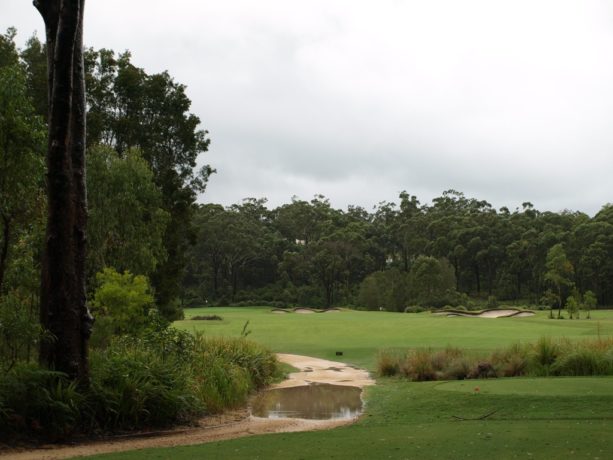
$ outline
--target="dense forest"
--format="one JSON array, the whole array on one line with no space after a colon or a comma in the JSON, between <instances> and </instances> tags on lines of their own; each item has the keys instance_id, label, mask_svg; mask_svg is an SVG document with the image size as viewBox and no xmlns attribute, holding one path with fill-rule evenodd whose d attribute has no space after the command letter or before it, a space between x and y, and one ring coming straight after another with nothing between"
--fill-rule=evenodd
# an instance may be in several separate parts
<instances>
[{"instance_id":1,"label":"dense forest","mask_svg":"<svg viewBox=\"0 0 613 460\"><path fill-rule=\"evenodd\" d=\"M334 209L324 197L317 196L309 202L297 199L271 210L265 206L265 200L250 199L226 208L213 204L200 205L195 215L196 243L190 249L185 286L191 303L280 302L286 304L321 306L343 305L400 310L411 305L434 306L468 306L474 299L516 301L557 306L572 294L576 296L589 291L595 292L600 304L610 304L613 299L613 206L605 205L593 218L581 212L540 212L527 202L512 212L508 208L494 209L488 202L467 197L461 192L450 190L424 205L407 192L400 193L398 203L382 202L371 212L357 206L350 206L347 211Z\"/></svg>"}]
</instances>

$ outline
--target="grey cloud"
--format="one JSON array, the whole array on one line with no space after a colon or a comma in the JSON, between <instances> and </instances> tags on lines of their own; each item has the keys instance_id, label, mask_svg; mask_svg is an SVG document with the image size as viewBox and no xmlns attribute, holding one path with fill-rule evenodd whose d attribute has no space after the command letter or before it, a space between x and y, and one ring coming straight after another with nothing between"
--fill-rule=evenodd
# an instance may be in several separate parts
<instances>
[{"instance_id":1,"label":"grey cloud","mask_svg":"<svg viewBox=\"0 0 613 460\"><path fill-rule=\"evenodd\" d=\"M424 204L450 187L510 209L530 200L538 209L577 209L593 213L612 198L613 188L607 174L613 167L613 132L609 127L613 114L613 10L606 2L544 1L493 2L486 0L381 1L317 0L305 2L235 0L217 3L177 0L171 8L162 0L88 2L86 39L91 46L132 50L135 63L152 72L168 69L177 80L187 85L194 111L212 135L211 151L201 160L218 169L202 199L229 204L247 196L267 196L272 206L288 201L293 194L309 200L316 192L326 194L337 207L355 204L369 207L382 200L395 201L401 189L417 195ZM24 37L42 24L32 6L21 0L4 0L0 10L0 28L16 25Z\"/></svg>"}]
</instances>

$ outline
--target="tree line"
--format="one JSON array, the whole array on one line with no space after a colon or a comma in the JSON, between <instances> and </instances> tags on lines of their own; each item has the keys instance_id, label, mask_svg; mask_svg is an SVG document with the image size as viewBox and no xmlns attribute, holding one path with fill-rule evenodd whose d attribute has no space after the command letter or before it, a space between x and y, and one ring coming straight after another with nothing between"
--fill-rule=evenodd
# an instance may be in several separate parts
<instances>
[{"instance_id":1,"label":"tree line","mask_svg":"<svg viewBox=\"0 0 613 460\"><path fill-rule=\"evenodd\" d=\"M570 295L579 298L588 291L593 292L602 306L613 302L613 206L607 203L593 218L582 212L564 211L560 212L538 211L529 201L513 211L507 208L495 209L486 201L468 197L456 190L447 190L429 204L421 204L417 197L403 191L396 202L382 202L371 211L358 206L349 206L347 210L334 209L324 196L316 196L310 201L297 199L270 210L265 199L249 198L229 207L213 204L201 204L195 214L196 243L189 248L187 272L184 281L186 302L191 305L269 302L326 307L338 305L399 310L411 305L433 306L465 305L476 299L503 300L562 307Z\"/></svg>"}]
</instances>

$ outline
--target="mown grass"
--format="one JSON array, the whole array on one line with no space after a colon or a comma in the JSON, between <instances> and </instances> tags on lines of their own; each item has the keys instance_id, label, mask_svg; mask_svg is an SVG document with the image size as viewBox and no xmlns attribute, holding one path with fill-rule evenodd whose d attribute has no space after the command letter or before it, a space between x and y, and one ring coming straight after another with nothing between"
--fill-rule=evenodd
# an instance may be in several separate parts
<instances>
[{"instance_id":1,"label":"mown grass","mask_svg":"<svg viewBox=\"0 0 613 460\"><path fill-rule=\"evenodd\" d=\"M571 340L609 336L613 335L613 310L593 311L591 320L552 320L547 318L548 312L538 312L534 317L493 319L461 317L438 317L427 312L415 314L384 312L367 312L346 310L339 313L309 314L275 314L267 307L199 308L186 310L186 320L175 323L177 327L190 331L202 331L208 336L239 336L245 323L249 320L250 339L262 344L277 352L303 354L337 361L336 351L343 351L342 360L372 370L376 368L377 351L384 349L428 348L441 349L450 346L478 352L487 352L516 343L536 342L540 337L565 337ZM188 321L192 315L218 314L223 317L223 321L207 322Z\"/></svg>"},{"instance_id":2,"label":"mown grass","mask_svg":"<svg viewBox=\"0 0 613 460\"><path fill-rule=\"evenodd\" d=\"M398 378L379 378L376 386L366 389L366 413L356 424L328 431L273 434L171 449L152 449L107 455L103 458L132 459L166 459L217 458L230 459L453 459L466 458L489 459L561 459L566 458L613 459L613 377L559 377L523 378L446 382L412 382ZM373 369L380 351L386 349L391 353L409 348L429 347L436 350L461 348L476 354L520 343L536 342L540 337L565 338L572 341L611 336L613 332L613 311L594 311L592 320L548 320L546 312L539 312L535 317L494 319L434 317L427 313L415 314L346 311L341 313L316 315L272 314L268 308L215 308L225 320L195 328L209 335L238 336L247 319L252 332L249 338L265 344L275 351L296 353L346 361ZM544 343L539 351L541 359L546 362L557 352ZM458 421L454 416L468 419L482 416L497 411L485 420ZM187 315L208 313L211 309L187 310ZM193 331L193 323L181 322L179 326ZM343 357L335 357L335 351L343 351Z\"/></svg>"}]
</instances>

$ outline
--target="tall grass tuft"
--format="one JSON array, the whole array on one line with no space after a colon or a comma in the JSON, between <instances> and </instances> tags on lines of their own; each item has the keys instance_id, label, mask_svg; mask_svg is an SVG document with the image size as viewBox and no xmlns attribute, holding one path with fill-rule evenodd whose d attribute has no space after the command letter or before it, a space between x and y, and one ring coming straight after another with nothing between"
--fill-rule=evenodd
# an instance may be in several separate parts
<instances>
[{"instance_id":1,"label":"tall grass tuft","mask_svg":"<svg viewBox=\"0 0 613 460\"><path fill-rule=\"evenodd\" d=\"M513 377L522 376L527 373L529 366L529 348L518 343L516 343L505 349L497 350L492 353L491 360L496 371L496 374L505 377Z\"/></svg>"},{"instance_id":2,"label":"tall grass tuft","mask_svg":"<svg viewBox=\"0 0 613 460\"><path fill-rule=\"evenodd\" d=\"M232 339L228 338L206 338L202 336L196 336L193 359L191 364L194 377L193 382L194 389L199 398L203 403L207 412L216 413L226 408L243 404L251 391L261 388L274 380L278 372L278 364L274 355L264 347L243 338Z\"/></svg>"},{"instance_id":3,"label":"tall grass tuft","mask_svg":"<svg viewBox=\"0 0 613 460\"><path fill-rule=\"evenodd\" d=\"M560 354L560 346L559 342L554 342L550 337L541 337L532 348L532 363L537 374L542 375L548 375L550 371L550 367L553 365Z\"/></svg>"},{"instance_id":4,"label":"tall grass tuft","mask_svg":"<svg viewBox=\"0 0 613 460\"><path fill-rule=\"evenodd\" d=\"M391 350L382 350L378 352L377 363L377 370L378 374L385 377L389 377L398 375L400 371L400 363L401 359L398 353Z\"/></svg>"}]
</instances>

